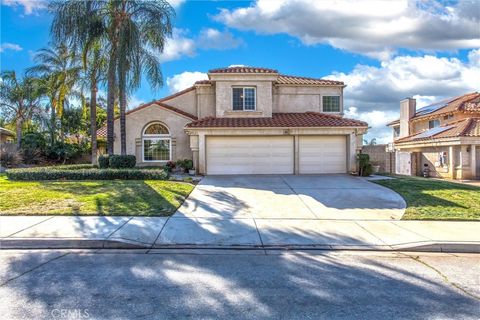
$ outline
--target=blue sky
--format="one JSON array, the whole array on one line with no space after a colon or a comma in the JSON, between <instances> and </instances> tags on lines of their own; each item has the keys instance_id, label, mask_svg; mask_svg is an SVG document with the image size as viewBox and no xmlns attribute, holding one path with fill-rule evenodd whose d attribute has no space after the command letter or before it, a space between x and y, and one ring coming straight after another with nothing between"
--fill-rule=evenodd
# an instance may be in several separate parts
<instances>
[{"instance_id":1,"label":"blue sky","mask_svg":"<svg viewBox=\"0 0 480 320\"><path fill-rule=\"evenodd\" d=\"M275 68L286 74L314 77L325 77L343 80L347 85L345 92L346 115L368 121L372 127L368 138L376 137L383 142L389 140L385 123L398 116L398 101L408 96L415 96L420 106L434 100L478 90L480 86L480 33L479 2L434 2L393 1L365 2L355 6L350 2L338 2L309 0L249 1L177 1L172 2L177 13L174 23L175 31L162 56L165 85L161 90L153 93L145 82L130 98L130 107L159 98L189 85L194 81L205 77L209 69L237 64ZM35 51L48 45L51 18L45 9L43 0L1 0L1 70L15 70L20 72L33 64L32 57Z\"/></svg>"}]
</instances>

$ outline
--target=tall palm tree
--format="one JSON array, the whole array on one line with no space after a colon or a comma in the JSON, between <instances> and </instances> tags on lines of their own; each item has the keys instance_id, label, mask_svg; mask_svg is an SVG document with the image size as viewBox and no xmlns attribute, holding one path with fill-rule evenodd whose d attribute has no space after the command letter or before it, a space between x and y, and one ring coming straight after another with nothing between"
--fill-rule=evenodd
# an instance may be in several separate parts
<instances>
[{"instance_id":1,"label":"tall palm tree","mask_svg":"<svg viewBox=\"0 0 480 320\"><path fill-rule=\"evenodd\" d=\"M107 72L107 150L109 154L113 154L114 114L114 107L117 88L119 93L121 133L121 149L123 155L126 151L125 122L126 99L127 89L138 87L142 71L145 71L154 89L162 84L162 80L158 58L159 53L163 50L165 39L172 31L171 20L174 14L172 7L164 0L87 0L81 1L75 0L59 1L53 1L50 7L54 15L51 32L56 40L68 40L71 45L78 45L82 46L93 37L104 39L108 46L108 51L110 55ZM157 56L152 52L157 51Z\"/></svg>"},{"instance_id":2,"label":"tall palm tree","mask_svg":"<svg viewBox=\"0 0 480 320\"><path fill-rule=\"evenodd\" d=\"M22 80L18 79L14 71L6 71L1 73L0 92L0 105L2 108L2 113L5 112L9 118L15 121L16 125L17 148L21 146L22 135L22 131L24 123L32 118L35 113L39 111L42 94L43 94L41 85L37 79L30 77L24 77Z\"/></svg>"},{"instance_id":3,"label":"tall palm tree","mask_svg":"<svg viewBox=\"0 0 480 320\"><path fill-rule=\"evenodd\" d=\"M70 51L65 44L61 44L56 47L40 49L34 56L34 61L38 64L33 67L27 69L27 74L38 76L44 80L43 82L47 89L47 94L50 100L51 116L51 124L54 132L56 127L57 117L61 119L63 116L63 111L66 99L75 93L75 87L78 83L81 69L78 58L73 51ZM63 132L60 126L60 135L63 140ZM52 133L52 144L56 138Z\"/></svg>"},{"instance_id":4,"label":"tall palm tree","mask_svg":"<svg viewBox=\"0 0 480 320\"><path fill-rule=\"evenodd\" d=\"M85 85L89 88L90 94L90 100L89 104L90 112L90 124L91 146L91 161L93 165L97 164L97 133L96 135L97 127L97 95L99 86L104 80L107 64L107 59L106 59L102 44L97 40L89 42L83 49L82 58L83 64Z\"/></svg>"}]
</instances>

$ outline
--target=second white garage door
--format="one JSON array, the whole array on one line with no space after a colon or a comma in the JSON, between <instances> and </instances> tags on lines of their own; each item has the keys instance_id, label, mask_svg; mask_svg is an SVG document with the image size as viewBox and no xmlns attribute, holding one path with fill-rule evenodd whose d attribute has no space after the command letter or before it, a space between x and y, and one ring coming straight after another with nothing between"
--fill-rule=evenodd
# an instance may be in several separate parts
<instances>
[{"instance_id":1,"label":"second white garage door","mask_svg":"<svg viewBox=\"0 0 480 320\"><path fill-rule=\"evenodd\" d=\"M277 136L273 136L251 137L243 136L241 137L207 137L206 158L207 174L293 174L294 170L294 156L293 137Z\"/></svg>"},{"instance_id":2,"label":"second white garage door","mask_svg":"<svg viewBox=\"0 0 480 320\"><path fill-rule=\"evenodd\" d=\"M299 136L299 174L346 173L347 169L347 153L346 136Z\"/></svg>"}]
</instances>

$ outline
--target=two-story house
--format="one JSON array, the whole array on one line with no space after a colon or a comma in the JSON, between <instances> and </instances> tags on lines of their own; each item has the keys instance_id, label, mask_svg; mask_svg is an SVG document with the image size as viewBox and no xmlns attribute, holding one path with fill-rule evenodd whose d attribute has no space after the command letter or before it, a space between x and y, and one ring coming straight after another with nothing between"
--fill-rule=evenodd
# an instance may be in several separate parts
<instances>
[{"instance_id":1,"label":"two-story house","mask_svg":"<svg viewBox=\"0 0 480 320\"><path fill-rule=\"evenodd\" d=\"M422 175L424 169L428 168L430 176L454 179L480 179L480 94L476 92L434 103L416 110L416 100L411 98L404 99L400 103L400 119L388 124L393 130L394 147L396 151L396 173L407 175Z\"/></svg>"},{"instance_id":2,"label":"two-story house","mask_svg":"<svg viewBox=\"0 0 480 320\"><path fill-rule=\"evenodd\" d=\"M365 122L343 118L343 82L283 75L272 69L248 67L230 67L210 70L208 74L209 80L198 81L191 87L159 100L138 107L127 112L126 125L127 153L135 155L139 165L161 165L168 161L188 158L192 159L199 174L289 174L344 173L356 170L355 154L361 149L362 136L368 128ZM120 152L119 125L118 118L115 122L115 135L114 150L116 154Z\"/></svg>"}]
</instances>

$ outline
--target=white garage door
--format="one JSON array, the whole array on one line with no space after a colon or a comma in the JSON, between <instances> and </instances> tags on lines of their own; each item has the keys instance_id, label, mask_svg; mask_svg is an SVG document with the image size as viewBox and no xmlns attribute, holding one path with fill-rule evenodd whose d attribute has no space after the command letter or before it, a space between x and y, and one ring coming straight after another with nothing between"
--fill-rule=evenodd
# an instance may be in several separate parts
<instances>
[{"instance_id":1,"label":"white garage door","mask_svg":"<svg viewBox=\"0 0 480 320\"><path fill-rule=\"evenodd\" d=\"M294 170L294 158L293 137L274 136L270 137L245 137L207 137L206 158L207 174L293 174Z\"/></svg>"},{"instance_id":2,"label":"white garage door","mask_svg":"<svg viewBox=\"0 0 480 320\"><path fill-rule=\"evenodd\" d=\"M330 173L346 173L347 169L347 151L346 136L301 136L299 139L299 174Z\"/></svg>"}]
</instances>

